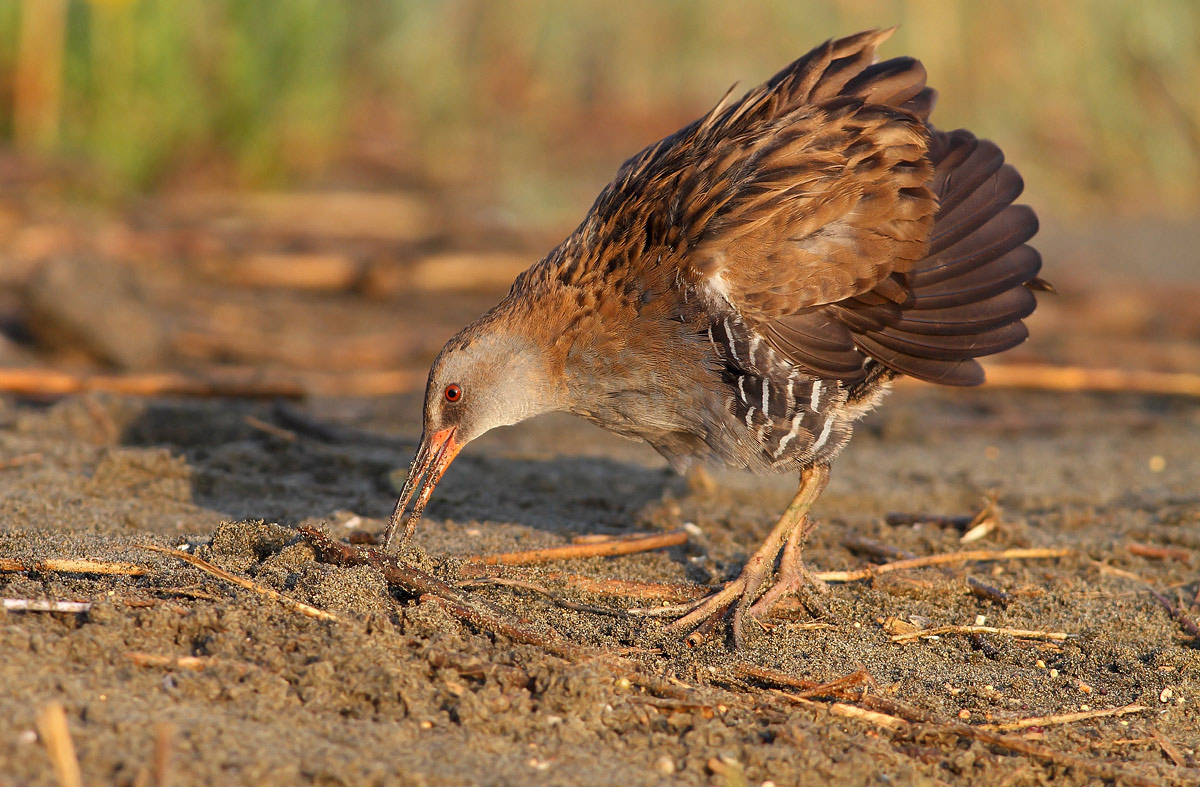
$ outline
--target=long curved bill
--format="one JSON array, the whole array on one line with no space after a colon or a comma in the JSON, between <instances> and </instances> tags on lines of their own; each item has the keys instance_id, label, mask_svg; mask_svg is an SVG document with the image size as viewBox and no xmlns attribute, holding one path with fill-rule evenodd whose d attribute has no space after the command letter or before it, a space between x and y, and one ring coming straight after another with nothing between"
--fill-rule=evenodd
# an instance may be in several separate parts
<instances>
[{"instance_id":1,"label":"long curved bill","mask_svg":"<svg viewBox=\"0 0 1200 787\"><path fill-rule=\"evenodd\" d=\"M463 445L455 440L455 427L422 436L419 449L410 467L407 478L385 532L384 541L384 551L390 550L396 533L403 523L403 534L399 542L398 548L403 546L411 538L435 487ZM406 518L404 513L415 493L415 502Z\"/></svg>"}]
</instances>

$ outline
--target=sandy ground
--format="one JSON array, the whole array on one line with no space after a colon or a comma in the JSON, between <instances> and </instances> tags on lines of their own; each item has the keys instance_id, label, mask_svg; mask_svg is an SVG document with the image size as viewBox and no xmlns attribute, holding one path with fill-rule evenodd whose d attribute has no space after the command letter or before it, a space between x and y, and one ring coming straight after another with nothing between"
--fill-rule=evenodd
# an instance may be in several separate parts
<instances>
[{"instance_id":1,"label":"sandy ground","mask_svg":"<svg viewBox=\"0 0 1200 787\"><path fill-rule=\"evenodd\" d=\"M34 720L40 708L61 702L87 783L390 784L988 784L1200 783L1200 646L1149 593L1152 586L1196 620L1200 547L1200 405L1161 397L945 391L904 387L861 427L816 509L822 523L810 543L810 562L821 570L861 568L870 558L845 546L854 536L922 556L969 548L1066 547L1069 557L968 563L904 571L832 586L821 621L801 612L752 634L748 649L735 653L720 634L695 647L663 633L663 623L561 608L535 592L503 585L464 591L521 626L586 647L589 655L564 658L462 622L437 601L391 591L377 569L320 563L295 526L313 523L339 538L380 531L418 430L418 398L310 402L300 411L262 403L69 397L47 406L7 400L0 411L0 461L38 455L0 470L0 557L19 560L77 557L134 562L149 569L144 576L115 577L42 571L0 573L3 598L90 601L88 613L0 612L0 784L55 784ZM589 558L513 571L574 601L619 608L646 602L579 591L562 574L676 583L715 583L733 574L790 496L793 480L724 474L676 478L650 450L566 417L551 417L489 435L463 453L437 492L408 559L451 582L462 575L464 555L559 545L583 534L657 532L693 523L698 529L685 546L616 558ZM315 620L175 559L136 548L143 543L185 548L230 571L339 616L336 622ZM955 634L903 644L890 641L891 618L927 626L975 623L979 615L991 626L1069 632L1070 640L1050 642L998 634L981 641ZM997 527L977 542L961 544L962 527L936 522L888 524L889 512L971 517L989 494L998 502ZM751 666L822 684L865 669L871 680L844 692L789 699L771 679L749 677ZM963 734L960 727L1139 705L1129 714L1004 730L1001 744ZM847 717L845 708L877 708L860 694L895 705L879 718ZM1007 602L971 594L968 576L1006 592ZM297 411L330 429L297 428ZM293 430L294 440L261 428L260 422Z\"/></svg>"}]
</instances>

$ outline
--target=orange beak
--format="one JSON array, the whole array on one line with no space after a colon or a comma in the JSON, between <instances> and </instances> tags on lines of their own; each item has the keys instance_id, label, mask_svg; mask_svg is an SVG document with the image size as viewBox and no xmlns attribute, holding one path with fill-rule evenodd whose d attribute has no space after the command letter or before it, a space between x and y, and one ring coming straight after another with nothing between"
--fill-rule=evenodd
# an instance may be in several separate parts
<instances>
[{"instance_id":1,"label":"orange beak","mask_svg":"<svg viewBox=\"0 0 1200 787\"><path fill-rule=\"evenodd\" d=\"M384 535L384 551L390 550L392 542L402 522L405 530L397 548L402 547L411 538L436 485L464 445L454 439L455 428L451 427L428 435L423 435L419 449L410 467L407 478ZM405 510L419 487L411 512L404 518Z\"/></svg>"}]
</instances>

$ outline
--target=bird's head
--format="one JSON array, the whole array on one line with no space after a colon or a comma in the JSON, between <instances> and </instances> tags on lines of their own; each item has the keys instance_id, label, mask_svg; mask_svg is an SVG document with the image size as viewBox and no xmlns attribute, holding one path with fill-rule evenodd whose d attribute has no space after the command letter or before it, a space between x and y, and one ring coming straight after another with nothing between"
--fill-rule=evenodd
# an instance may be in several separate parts
<instances>
[{"instance_id":1,"label":"bird's head","mask_svg":"<svg viewBox=\"0 0 1200 787\"><path fill-rule=\"evenodd\" d=\"M546 354L533 339L509 330L486 317L465 329L447 343L431 367L425 395L422 439L385 534L385 548L389 548L410 501L415 496L415 501L404 525L403 543L410 538L436 485L452 461L467 443L496 427L514 424L538 414L565 408L562 382L555 383L548 369Z\"/></svg>"}]
</instances>

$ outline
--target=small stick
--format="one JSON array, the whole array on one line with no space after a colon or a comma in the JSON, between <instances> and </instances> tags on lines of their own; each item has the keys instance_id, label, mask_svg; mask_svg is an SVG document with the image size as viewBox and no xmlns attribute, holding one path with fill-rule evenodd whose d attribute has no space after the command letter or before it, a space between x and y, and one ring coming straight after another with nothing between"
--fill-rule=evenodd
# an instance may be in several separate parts
<instances>
[{"instance_id":1,"label":"small stick","mask_svg":"<svg viewBox=\"0 0 1200 787\"><path fill-rule=\"evenodd\" d=\"M2 605L4 609L12 611L47 612L85 613L89 611L92 606L91 602L41 600L10 598L5 598Z\"/></svg>"},{"instance_id":2,"label":"small stick","mask_svg":"<svg viewBox=\"0 0 1200 787\"><path fill-rule=\"evenodd\" d=\"M1165 596L1160 593L1152 587L1146 588L1154 598L1180 626L1184 631L1193 637L1200 639L1200 628L1195 621L1191 620L1183 611L1179 609Z\"/></svg>"},{"instance_id":3,"label":"small stick","mask_svg":"<svg viewBox=\"0 0 1200 787\"><path fill-rule=\"evenodd\" d=\"M632 554L683 544L689 539L685 529L678 529L670 532L610 540L594 543L577 544L533 550L486 555L467 556L463 559L467 562L488 565L526 565L579 558L616 556Z\"/></svg>"},{"instance_id":4,"label":"small stick","mask_svg":"<svg viewBox=\"0 0 1200 787\"><path fill-rule=\"evenodd\" d=\"M539 647L554 655L573 661L582 661L601 653L591 650L560 639L555 636L549 636L515 625L496 616L485 613L464 602L430 594L420 598L433 601L460 619L475 626L480 629L504 636L514 641Z\"/></svg>"},{"instance_id":5,"label":"small stick","mask_svg":"<svg viewBox=\"0 0 1200 787\"><path fill-rule=\"evenodd\" d=\"M27 464L40 463L43 459L43 454L39 452L34 452L15 456L5 460L0 460L0 470L18 467Z\"/></svg>"},{"instance_id":6,"label":"small stick","mask_svg":"<svg viewBox=\"0 0 1200 787\"><path fill-rule=\"evenodd\" d=\"M477 579L469 579L458 583L459 587L494 586L505 586L526 589L545 597L548 601L561 608L582 612L619 617L628 617L629 613L623 609L598 606L569 600L543 586L527 580L499 577L485 577Z\"/></svg>"},{"instance_id":7,"label":"small stick","mask_svg":"<svg viewBox=\"0 0 1200 787\"><path fill-rule=\"evenodd\" d=\"M914 559L918 555L877 540L854 534L843 540L843 545L848 549L854 552L866 553L872 556L888 560Z\"/></svg>"},{"instance_id":8,"label":"small stick","mask_svg":"<svg viewBox=\"0 0 1200 787\"><path fill-rule=\"evenodd\" d=\"M233 666L243 673L257 666L247 662L232 662L214 657L180 656L167 656L137 651L130 651L124 655L137 666L146 667L163 667L174 668L197 672L210 668L225 666Z\"/></svg>"},{"instance_id":9,"label":"small stick","mask_svg":"<svg viewBox=\"0 0 1200 787\"><path fill-rule=\"evenodd\" d=\"M1147 585L1151 585L1152 583L1135 573L1095 560L1089 560L1090 564L1102 573L1111 575L1138 582Z\"/></svg>"},{"instance_id":10,"label":"small stick","mask_svg":"<svg viewBox=\"0 0 1200 787\"><path fill-rule=\"evenodd\" d=\"M837 715L858 720L889 729L905 728L910 723L901 718L877 711L868 710L841 702L836 702L827 704L809 699L800 695L776 689L775 693L797 704L823 708Z\"/></svg>"},{"instance_id":11,"label":"small stick","mask_svg":"<svg viewBox=\"0 0 1200 787\"><path fill-rule=\"evenodd\" d=\"M283 595L277 591L226 571L213 564L194 555L175 549L149 544L141 544L139 548L170 555L189 563L212 575L264 596L280 603L292 610L313 618L331 621L340 621L336 615Z\"/></svg>"},{"instance_id":12,"label":"small stick","mask_svg":"<svg viewBox=\"0 0 1200 787\"><path fill-rule=\"evenodd\" d=\"M38 732L52 764L60 787L82 787L82 776L64 708L59 702L52 702L37 712L36 721Z\"/></svg>"},{"instance_id":13,"label":"small stick","mask_svg":"<svg viewBox=\"0 0 1200 787\"><path fill-rule=\"evenodd\" d=\"M0 572L85 573L111 575L139 576L148 573L144 567L129 563L109 561L100 561L85 559L51 559L32 561L25 561L8 558L0 558Z\"/></svg>"},{"instance_id":14,"label":"small stick","mask_svg":"<svg viewBox=\"0 0 1200 787\"><path fill-rule=\"evenodd\" d=\"M1151 725L1150 732L1152 737L1166 756L1178 767L1186 767L1188 764L1187 760L1174 743L1155 727Z\"/></svg>"},{"instance_id":15,"label":"small stick","mask_svg":"<svg viewBox=\"0 0 1200 787\"><path fill-rule=\"evenodd\" d=\"M557 638L517 626L503 619L500 609L494 614L478 609L449 584L416 568L400 563L395 557L371 548L361 549L334 541L326 534L315 528L303 526L298 529L309 541L322 559L337 565L370 565L380 570L389 584L396 585L413 595L434 601L458 618L480 629L505 636L515 641L540 647L555 655L575 661L585 660L601 653Z\"/></svg>"},{"instance_id":16,"label":"small stick","mask_svg":"<svg viewBox=\"0 0 1200 787\"><path fill-rule=\"evenodd\" d=\"M874 678L864 669L860 669L854 672L834 680L812 686L798 693L788 694L792 698L802 698L807 699L812 697L829 695L835 693L844 693L848 688L865 683L874 685Z\"/></svg>"},{"instance_id":17,"label":"small stick","mask_svg":"<svg viewBox=\"0 0 1200 787\"><path fill-rule=\"evenodd\" d=\"M1007 605L1011 600L1011 596L1004 591L980 580L967 576L967 583L972 594L984 599L989 600L1001 605Z\"/></svg>"},{"instance_id":18,"label":"small stick","mask_svg":"<svg viewBox=\"0 0 1200 787\"><path fill-rule=\"evenodd\" d=\"M168 722L157 724L155 730L155 744L153 764L153 770L155 787L166 787L169 783L169 775L175 730L174 725Z\"/></svg>"},{"instance_id":19,"label":"small stick","mask_svg":"<svg viewBox=\"0 0 1200 787\"><path fill-rule=\"evenodd\" d=\"M1120 716L1147 710L1148 706L1136 704L1129 704L1117 708L1113 708L1025 718L1010 722L980 725L981 728L998 731L1007 731L1018 730L1036 726L1047 726L1070 723L1098 718Z\"/></svg>"},{"instance_id":20,"label":"small stick","mask_svg":"<svg viewBox=\"0 0 1200 787\"><path fill-rule=\"evenodd\" d=\"M1064 548L1016 548L1001 550L973 550L929 556L897 561L853 571L834 571L813 574L816 578L829 582L846 582L871 578L884 573L915 568L964 562L1021 559L1039 559L1065 557L1073 554L1072 550Z\"/></svg>"},{"instance_id":21,"label":"small stick","mask_svg":"<svg viewBox=\"0 0 1200 787\"><path fill-rule=\"evenodd\" d=\"M246 415L243 419L245 423L253 428L288 442L295 442L298 435L294 432L262 420L251 415Z\"/></svg>"},{"instance_id":22,"label":"small stick","mask_svg":"<svg viewBox=\"0 0 1200 787\"><path fill-rule=\"evenodd\" d=\"M1131 541L1126 544L1129 553L1158 560L1174 559L1190 565L1192 555L1186 549L1147 544Z\"/></svg>"},{"instance_id":23,"label":"small stick","mask_svg":"<svg viewBox=\"0 0 1200 787\"><path fill-rule=\"evenodd\" d=\"M998 634L1030 639L1061 641L1075 637L1076 635L1064 632L1032 630L976 625L949 625L896 634L891 637L891 641L895 643L901 643L932 636L939 636L947 634L969 634L973 633L988 634Z\"/></svg>"},{"instance_id":24,"label":"small stick","mask_svg":"<svg viewBox=\"0 0 1200 787\"><path fill-rule=\"evenodd\" d=\"M815 681L798 678L776 670L751 664L739 664L734 667L734 674L740 678L748 678L779 686L808 690L818 685Z\"/></svg>"}]
</instances>

